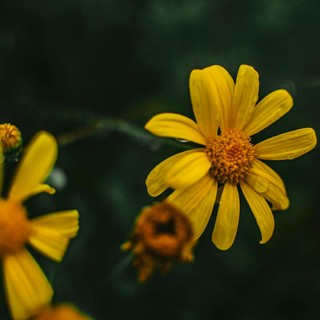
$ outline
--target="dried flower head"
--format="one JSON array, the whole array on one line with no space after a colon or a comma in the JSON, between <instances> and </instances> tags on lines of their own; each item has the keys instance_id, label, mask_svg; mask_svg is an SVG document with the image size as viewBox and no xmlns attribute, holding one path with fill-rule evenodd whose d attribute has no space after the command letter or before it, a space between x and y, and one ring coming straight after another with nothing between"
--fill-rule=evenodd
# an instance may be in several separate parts
<instances>
[{"instance_id":1,"label":"dried flower head","mask_svg":"<svg viewBox=\"0 0 320 320\"><path fill-rule=\"evenodd\" d=\"M187 217L175 207L165 201L161 203L147 207L143 210L137 219L133 232L129 241L125 242L122 247L123 250L131 250L134 256L133 263L139 271L138 281L143 282L149 278L155 269L159 269L162 272L166 272L171 266L174 261L189 262L193 260L192 249L195 243L193 235L192 225Z\"/></svg>"}]
</instances>

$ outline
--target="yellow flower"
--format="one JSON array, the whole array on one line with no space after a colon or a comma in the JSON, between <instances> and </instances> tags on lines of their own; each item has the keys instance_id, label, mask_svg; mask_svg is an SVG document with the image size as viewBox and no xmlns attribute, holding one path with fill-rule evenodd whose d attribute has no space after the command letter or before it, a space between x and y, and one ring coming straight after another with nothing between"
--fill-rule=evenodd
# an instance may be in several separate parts
<instances>
[{"instance_id":1,"label":"yellow flower","mask_svg":"<svg viewBox=\"0 0 320 320\"><path fill-rule=\"evenodd\" d=\"M172 205L166 202L162 202L145 208L138 217L132 234L129 241L125 242L122 246L122 250L132 250L133 256L133 263L137 268L139 272L138 280L143 283L150 277L155 269L159 269L163 273L169 270L173 262L179 261L184 262L189 262L193 260L192 250L195 242L191 223L186 215L183 214Z\"/></svg>"},{"instance_id":2,"label":"yellow flower","mask_svg":"<svg viewBox=\"0 0 320 320\"><path fill-rule=\"evenodd\" d=\"M86 315L81 312L74 306L73 305L64 303L65 304L59 304L55 306L51 306L46 308L39 314L33 318L31 319L36 320L91 320L92 318Z\"/></svg>"},{"instance_id":3,"label":"yellow flower","mask_svg":"<svg viewBox=\"0 0 320 320\"><path fill-rule=\"evenodd\" d=\"M78 229L78 211L72 210L53 213L32 219L28 219L28 213L22 202L32 196L42 192L54 193L54 189L43 183L54 165L57 155L57 144L53 136L46 132L39 132L30 143L25 152L17 169L7 197L0 199L0 257L2 261L6 296L13 319L18 320L26 319L40 311L51 300L53 293L51 286L39 266L24 246L28 244L52 260L60 262L69 243L69 239L76 236ZM1 177L3 168L1 165Z\"/></svg>"},{"instance_id":4,"label":"yellow flower","mask_svg":"<svg viewBox=\"0 0 320 320\"><path fill-rule=\"evenodd\" d=\"M9 123L2 123L4 124L0 124L0 142L4 153L13 152L11 151L16 150L20 148L22 144L22 139L20 130L14 125L13 125Z\"/></svg>"},{"instance_id":5,"label":"yellow flower","mask_svg":"<svg viewBox=\"0 0 320 320\"><path fill-rule=\"evenodd\" d=\"M235 84L229 73L222 66L215 65L204 69L192 71L189 82L191 99L196 122L180 114L165 113L154 116L144 127L157 136L184 139L198 144L202 147L179 153L163 161L151 171L146 180L147 189L151 196L157 196L170 187L176 190L167 198L188 215L193 222L196 238L202 234L209 220L217 195L218 186L222 186L222 191L218 211L212 236L212 241L219 249L226 250L233 244L237 232L240 210L240 206L238 189L239 185L254 215L262 235L261 243L267 242L272 235L274 228L274 218L268 202L272 204L272 209L281 210L288 208L289 202L283 181L276 172L260 160L288 160L301 156L316 146L316 136L314 130L310 128L299 129L278 135L253 145L250 137L273 123L290 110L293 105L292 96L285 90L277 90L269 94L257 104L259 85L258 74L251 66L240 65Z\"/></svg>"}]
</instances>

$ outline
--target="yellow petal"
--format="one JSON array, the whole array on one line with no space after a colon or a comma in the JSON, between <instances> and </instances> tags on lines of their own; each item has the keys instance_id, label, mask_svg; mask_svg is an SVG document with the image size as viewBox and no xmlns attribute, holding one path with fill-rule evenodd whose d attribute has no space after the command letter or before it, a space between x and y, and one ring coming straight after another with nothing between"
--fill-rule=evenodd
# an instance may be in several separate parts
<instances>
[{"instance_id":1,"label":"yellow petal","mask_svg":"<svg viewBox=\"0 0 320 320\"><path fill-rule=\"evenodd\" d=\"M277 184L282 193L286 194L287 193L286 190L285 185L282 179L279 174L275 171L269 166L263 162L257 159L256 158L253 162L252 167L264 171L274 179L277 181Z\"/></svg>"},{"instance_id":2,"label":"yellow petal","mask_svg":"<svg viewBox=\"0 0 320 320\"><path fill-rule=\"evenodd\" d=\"M203 177L208 174L209 168L211 167L211 163L208 158L206 154L202 151L197 151L199 152L194 152L187 155L175 162L175 164L170 167L165 175L164 179L166 184L172 188L177 189L181 188L184 189L198 181Z\"/></svg>"},{"instance_id":3,"label":"yellow petal","mask_svg":"<svg viewBox=\"0 0 320 320\"><path fill-rule=\"evenodd\" d=\"M68 238L73 238L76 236L79 229L79 214L77 210L69 210L65 211L61 211L48 214L32 219L31 222L33 227L45 228L53 230Z\"/></svg>"},{"instance_id":4,"label":"yellow petal","mask_svg":"<svg viewBox=\"0 0 320 320\"><path fill-rule=\"evenodd\" d=\"M303 128L278 135L263 141L256 145L255 145L258 159L271 160L290 160L298 157L306 153L311 150L316 146L317 140L315 132L312 128Z\"/></svg>"},{"instance_id":5,"label":"yellow petal","mask_svg":"<svg viewBox=\"0 0 320 320\"><path fill-rule=\"evenodd\" d=\"M207 138L214 138L217 134L221 105L221 96L229 94L229 88L226 87L225 83L219 83L220 75L217 80L213 78L211 73L206 70L193 70L191 73L189 83L190 93L194 114L199 127L203 135ZM216 67L216 74L219 75L219 69Z\"/></svg>"},{"instance_id":6,"label":"yellow petal","mask_svg":"<svg viewBox=\"0 0 320 320\"><path fill-rule=\"evenodd\" d=\"M251 188L266 199L273 204L272 210L286 210L289 206L289 200L286 194L283 182L279 176L273 176L269 174L270 170L266 171L263 166L259 165L263 162L254 161L252 167L248 173L245 180Z\"/></svg>"},{"instance_id":7,"label":"yellow petal","mask_svg":"<svg viewBox=\"0 0 320 320\"><path fill-rule=\"evenodd\" d=\"M187 155L188 155L203 149L192 149L194 150L190 150L179 153L170 157L163 161L154 168L149 174L146 180L147 192L148 190L149 195L155 197L159 195L166 190L169 186L169 185L165 183L164 177L170 167L171 167L178 161Z\"/></svg>"},{"instance_id":8,"label":"yellow petal","mask_svg":"<svg viewBox=\"0 0 320 320\"><path fill-rule=\"evenodd\" d=\"M285 90L280 89L273 92L268 95L262 100L261 100L253 110L252 115L250 120L245 127L243 131L249 136L251 136L267 127L279 119L291 109L293 105L293 100L290 94Z\"/></svg>"},{"instance_id":9,"label":"yellow petal","mask_svg":"<svg viewBox=\"0 0 320 320\"><path fill-rule=\"evenodd\" d=\"M62 260L69 243L69 239L76 236L79 228L79 220L78 222L79 215L77 210L71 210L69 211L65 211L53 213L36 218L30 221L32 228L32 233L29 239L30 244L44 255L58 262Z\"/></svg>"},{"instance_id":10,"label":"yellow petal","mask_svg":"<svg viewBox=\"0 0 320 320\"><path fill-rule=\"evenodd\" d=\"M34 137L27 147L18 167L8 196L10 200L17 200L21 202L32 195L45 191L51 193L55 190L42 183L47 177L51 171L57 156L57 143L54 137L46 132L42 131L37 134Z\"/></svg>"},{"instance_id":11,"label":"yellow petal","mask_svg":"<svg viewBox=\"0 0 320 320\"><path fill-rule=\"evenodd\" d=\"M262 238L260 242L262 244L267 242L271 237L273 233L274 229L274 218L271 210L265 199L254 191L250 186L245 183L241 183L240 185L243 193L255 217L257 223L260 229L261 234Z\"/></svg>"},{"instance_id":12,"label":"yellow petal","mask_svg":"<svg viewBox=\"0 0 320 320\"><path fill-rule=\"evenodd\" d=\"M57 262L61 261L64 255L69 243L69 239L56 232L49 229L41 228L33 228L33 234L29 239L29 243L40 252L47 257Z\"/></svg>"},{"instance_id":13,"label":"yellow petal","mask_svg":"<svg viewBox=\"0 0 320 320\"><path fill-rule=\"evenodd\" d=\"M230 74L222 67L218 65L214 65L207 68L203 69L203 71L208 73L211 77L212 89L212 101L215 105L214 109L219 110L220 114L220 127L222 131L227 130L231 128L230 118L232 101L234 90L234 82Z\"/></svg>"},{"instance_id":14,"label":"yellow petal","mask_svg":"<svg viewBox=\"0 0 320 320\"><path fill-rule=\"evenodd\" d=\"M187 215L191 222L193 226L193 230L195 239L199 238L207 225L212 212L215 201L217 190L217 182L208 175L207 175L193 185L186 189L182 190L180 189L173 192L166 200L171 203L180 210Z\"/></svg>"},{"instance_id":15,"label":"yellow petal","mask_svg":"<svg viewBox=\"0 0 320 320\"><path fill-rule=\"evenodd\" d=\"M155 116L150 119L145 126L145 129L149 131L155 135L163 137L168 137L172 138L181 139L194 142L202 145L206 145L206 141L202 134L201 134L197 125L194 121L182 115L173 113L163 113Z\"/></svg>"},{"instance_id":16,"label":"yellow petal","mask_svg":"<svg viewBox=\"0 0 320 320\"><path fill-rule=\"evenodd\" d=\"M2 166L5 160L5 157L3 153L3 149L1 145L0 146L0 163Z\"/></svg>"},{"instance_id":17,"label":"yellow petal","mask_svg":"<svg viewBox=\"0 0 320 320\"><path fill-rule=\"evenodd\" d=\"M256 103L258 99L259 85L259 78L258 74L253 67L246 65L241 65L238 71L232 104L233 128L234 129L242 130L247 123L250 118Z\"/></svg>"},{"instance_id":18,"label":"yellow petal","mask_svg":"<svg viewBox=\"0 0 320 320\"><path fill-rule=\"evenodd\" d=\"M229 249L232 245L234 241L237 232L239 221L240 211L240 207L239 194L236 185L226 183L223 189L214 228L212 235L212 242L221 250L225 250Z\"/></svg>"},{"instance_id":19,"label":"yellow petal","mask_svg":"<svg viewBox=\"0 0 320 320\"><path fill-rule=\"evenodd\" d=\"M5 256L3 259L3 263L5 287L8 302L12 316L14 320L24 320L37 313L44 307L49 304L53 294L53 291L45 276L39 266L29 253L24 249L17 254Z\"/></svg>"}]
</instances>

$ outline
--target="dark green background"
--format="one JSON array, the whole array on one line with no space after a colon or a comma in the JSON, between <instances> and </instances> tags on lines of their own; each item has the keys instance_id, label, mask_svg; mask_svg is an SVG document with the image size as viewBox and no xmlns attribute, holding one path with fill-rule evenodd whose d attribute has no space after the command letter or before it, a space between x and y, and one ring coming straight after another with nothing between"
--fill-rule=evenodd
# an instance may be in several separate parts
<instances>
[{"instance_id":1,"label":"dark green background","mask_svg":"<svg viewBox=\"0 0 320 320\"><path fill-rule=\"evenodd\" d=\"M59 157L51 182L58 188L55 196L42 195L29 200L27 204L31 216L58 210L77 208L80 212L80 231L61 264L50 263L35 253L55 289L55 300L72 302L98 320L146 319L203 320L209 319L238 320L317 319L319 315L320 281L319 148L294 161L270 163L285 180L291 205L287 211L275 213L276 226L274 236L266 245L259 245L260 235L253 216L243 198L239 231L234 246L226 252L218 251L211 242L212 221L196 247L194 264L176 264L169 274L163 277L157 274L144 286L136 282L136 271L130 264L128 255L120 251L120 245L127 239L135 219L142 207L155 201L147 194L144 182L149 171L164 158L182 150L177 144L154 138L142 129L144 124L153 114L165 111L174 111L193 117L188 88L190 70L216 64L223 65L234 77L240 64L246 63L254 66L261 76L260 98L278 88L287 88L295 98L294 108L282 119L253 138L254 142L287 131L303 127L319 129L320 65L320 6L318 1L284 0L254 1L203 0L199 1L129 0L2 0L0 4L0 122L12 122L20 128L26 143L38 129L52 132L60 140ZM5 319L5 303L2 298L0 319ZM16 164L7 165L7 177ZM67 133L77 139L65 140Z\"/></svg>"}]
</instances>

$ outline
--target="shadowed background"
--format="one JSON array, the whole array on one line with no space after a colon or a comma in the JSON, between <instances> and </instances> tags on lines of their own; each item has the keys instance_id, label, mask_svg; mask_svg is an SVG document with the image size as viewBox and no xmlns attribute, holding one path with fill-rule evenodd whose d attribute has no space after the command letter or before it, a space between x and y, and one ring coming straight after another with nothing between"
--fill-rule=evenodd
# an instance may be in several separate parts
<instances>
[{"instance_id":1,"label":"shadowed background","mask_svg":"<svg viewBox=\"0 0 320 320\"><path fill-rule=\"evenodd\" d=\"M286 0L254 1L202 0L198 1L130 0L51 0L43 1L5 0L0 2L0 122L10 122L20 127L26 144L37 130L48 130L56 136L60 144L58 162L49 180L57 189L56 196L40 195L27 202L31 217L53 211L76 208L80 211L80 233L72 242L64 260L59 264L52 263L35 254L55 288L54 302L70 301L98 320L143 319L173 319L177 320L222 319L228 320L313 319L317 318L320 295L320 241L318 148L297 160L269 163L284 178L291 204L288 210L275 213L276 228L273 238L265 245L259 245L260 235L253 216L243 198L238 235L232 249L220 252L210 241L214 218L195 248L195 263L177 265L164 277L157 274L143 286L136 282L136 273L127 254L120 251L121 244L127 239L136 217L142 207L155 201L147 194L144 182L149 171L162 160L183 149L167 140L154 138L143 130L143 125L153 115L160 112L177 112L193 118L188 86L189 75L192 69L218 64L223 66L235 77L239 65L245 63L253 66L260 74L260 98L281 87L289 90L295 101L293 109L280 120L253 138L253 142L284 132L303 127L319 128L320 64L319 18L320 4L316 1ZM8 178L16 163L7 165ZM1 314L6 314L6 307L2 297Z\"/></svg>"}]
</instances>

